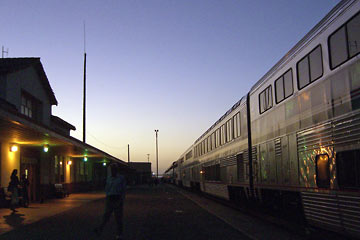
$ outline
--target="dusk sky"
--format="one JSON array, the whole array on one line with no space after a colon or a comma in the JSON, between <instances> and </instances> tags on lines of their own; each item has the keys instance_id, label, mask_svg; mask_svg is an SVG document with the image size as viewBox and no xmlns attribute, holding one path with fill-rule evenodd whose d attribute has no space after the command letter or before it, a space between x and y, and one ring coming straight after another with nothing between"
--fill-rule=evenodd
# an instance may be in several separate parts
<instances>
[{"instance_id":1,"label":"dusk sky","mask_svg":"<svg viewBox=\"0 0 360 240\"><path fill-rule=\"evenodd\" d=\"M0 45L10 49L8 57L40 57L46 73L59 104L53 107L53 114L74 125L78 129L71 134L82 141L82 103L84 35L84 20L86 24L87 76L87 143L127 162L127 144L130 144L131 161L145 162L149 153L153 171L156 171L155 158L155 129L159 129L159 173L163 172L174 161L205 131L215 122L236 102L249 91L252 85L258 80L335 6L340 0L170 0L66 1L36 0L32 1L1 0Z\"/></svg>"}]
</instances>

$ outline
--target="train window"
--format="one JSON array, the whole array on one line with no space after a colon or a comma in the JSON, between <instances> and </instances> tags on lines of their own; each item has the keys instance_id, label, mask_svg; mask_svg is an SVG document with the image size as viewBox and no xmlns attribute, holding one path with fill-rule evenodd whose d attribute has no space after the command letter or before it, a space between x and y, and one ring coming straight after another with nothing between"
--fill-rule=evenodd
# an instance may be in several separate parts
<instances>
[{"instance_id":1,"label":"train window","mask_svg":"<svg viewBox=\"0 0 360 240\"><path fill-rule=\"evenodd\" d=\"M212 150L211 137L210 135L208 138L208 151L211 151Z\"/></svg>"},{"instance_id":2,"label":"train window","mask_svg":"<svg viewBox=\"0 0 360 240\"><path fill-rule=\"evenodd\" d=\"M221 143L220 139L221 140L220 128L216 130L216 148L220 146L220 141Z\"/></svg>"},{"instance_id":3,"label":"train window","mask_svg":"<svg viewBox=\"0 0 360 240\"><path fill-rule=\"evenodd\" d=\"M308 85L310 83L309 68L308 58L306 56L304 59L299 62L298 62L297 66L298 82L298 88L301 89Z\"/></svg>"},{"instance_id":4,"label":"train window","mask_svg":"<svg viewBox=\"0 0 360 240\"><path fill-rule=\"evenodd\" d=\"M269 86L259 94L259 103L260 114L264 113L266 111L271 108L273 104L272 99L272 87L271 85Z\"/></svg>"},{"instance_id":5,"label":"train window","mask_svg":"<svg viewBox=\"0 0 360 240\"><path fill-rule=\"evenodd\" d=\"M341 28L331 36L330 35L329 42L330 51L331 59L331 67L334 68L338 66L347 60L347 52L346 35L346 31L345 26Z\"/></svg>"},{"instance_id":6,"label":"train window","mask_svg":"<svg viewBox=\"0 0 360 240\"><path fill-rule=\"evenodd\" d=\"M226 142L226 126L224 123L221 127L221 145L224 145Z\"/></svg>"},{"instance_id":7,"label":"train window","mask_svg":"<svg viewBox=\"0 0 360 240\"><path fill-rule=\"evenodd\" d=\"M354 151L349 151L339 152L336 154L337 172L339 187L343 189L345 188L350 189L360 189L360 177L358 173L360 172L360 161L359 163L360 155L360 150L352 150Z\"/></svg>"},{"instance_id":8,"label":"train window","mask_svg":"<svg viewBox=\"0 0 360 240\"><path fill-rule=\"evenodd\" d=\"M307 55L297 63L297 67L298 85L299 90L303 88L312 82L313 82L319 78L323 75L322 57L321 44L314 49Z\"/></svg>"},{"instance_id":9,"label":"train window","mask_svg":"<svg viewBox=\"0 0 360 240\"><path fill-rule=\"evenodd\" d=\"M227 136L227 142L230 142L233 138L233 123L231 118L230 120L228 120L226 124Z\"/></svg>"},{"instance_id":10,"label":"train window","mask_svg":"<svg viewBox=\"0 0 360 240\"><path fill-rule=\"evenodd\" d=\"M216 147L216 142L215 144L216 140L216 136L214 131L211 136L212 140L211 139L212 149L215 149Z\"/></svg>"},{"instance_id":11,"label":"train window","mask_svg":"<svg viewBox=\"0 0 360 240\"><path fill-rule=\"evenodd\" d=\"M276 102L277 103L279 103L288 97L292 95L293 91L293 84L292 73L292 69L289 69L288 71L275 81Z\"/></svg>"},{"instance_id":12,"label":"train window","mask_svg":"<svg viewBox=\"0 0 360 240\"><path fill-rule=\"evenodd\" d=\"M318 47L309 54L310 70L310 78L311 82L312 82L319 78L323 75L322 56L321 45L318 46Z\"/></svg>"},{"instance_id":13,"label":"train window","mask_svg":"<svg viewBox=\"0 0 360 240\"><path fill-rule=\"evenodd\" d=\"M284 96L284 83L283 79L284 79L282 75L281 77L276 80L275 83L276 102L277 103L281 102L285 97Z\"/></svg>"},{"instance_id":14,"label":"train window","mask_svg":"<svg viewBox=\"0 0 360 240\"><path fill-rule=\"evenodd\" d=\"M241 135L240 122L240 112L238 113L233 117L234 133L234 138L236 138L240 136Z\"/></svg>"},{"instance_id":15,"label":"train window","mask_svg":"<svg viewBox=\"0 0 360 240\"><path fill-rule=\"evenodd\" d=\"M207 137L204 141L204 153L207 153L208 151L208 141Z\"/></svg>"},{"instance_id":16,"label":"train window","mask_svg":"<svg viewBox=\"0 0 360 240\"><path fill-rule=\"evenodd\" d=\"M339 66L344 63L351 58L357 55L360 51L360 34L359 30L360 26L360 14L358 14L355 16L331 35L329 37L328 43L329 41L330 64L331 70Z\"/></svg>"},{"instance_id":17,"label":"train window","mask_svg":"<svg viewBox=\"0 0 360 240\"><path fill-rule=\"evenodd\" d=\"M316 156L316 162L315 160L316 168L316 182L318 187L321 188L325 188L329 187L330 183L330 177L329 158L327 154L321 154Z\"/></svg>"},{"instance_id":18,"label":"train window","mask_svg":"<svg viewBox=\"0 0 360 240\"><path fill-rule=\"evenodd\" d=\"M205 180L212 181L220 181L220 164L217 164L212 166L206 167L204 168L205 176Z\"/></svg>"},{"instance_id":19,"label":"train window","mask_svg":"<svg viewBox=\"0 0 360 240\"><path fill-rule=\"evenodd\" d=\"M288 70L284 75L284 84L285 94L285 98L286 98L292 95L293 93L293 80L292 69Z\"/></svg>"},{"instance_id":20,"label":"train window","mask_svg":"<svg viewBox=\"0 0 360 240\"><path fill-rule=\"evenodd\" d=\"M360 26L360 14L359 14L352 19L351 19L347 25L348 36L349 56L350 58L354 56L360 52L360 30L359 32Z\"/></svg>"}]
</instances>

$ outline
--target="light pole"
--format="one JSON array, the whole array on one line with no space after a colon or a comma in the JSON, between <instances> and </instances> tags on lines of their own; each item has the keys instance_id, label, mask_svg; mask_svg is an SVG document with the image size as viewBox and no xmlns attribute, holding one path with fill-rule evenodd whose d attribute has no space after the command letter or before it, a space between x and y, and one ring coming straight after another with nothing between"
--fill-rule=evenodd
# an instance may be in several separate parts
<instances>
[{"instance_id":1,"label":"light pole","mask_svg":"<svg viewBox=\"0 0 360 240\"><path fill-rule=\"evenodd\" d=\"M155 130L156 136L156 164L157 176L156 174L158 180L158 134L159 130Z\"/></svg>"},{"instance_id":2,"label":"light pole","mask_svg":"<svg viewBox=\"0 0 360 240\"><path fill-rule=\"evenodd\" d=\"M150 154L147 154L148 160L148 164L149 162L149 158Z\"/></svg>"}]
</instances>

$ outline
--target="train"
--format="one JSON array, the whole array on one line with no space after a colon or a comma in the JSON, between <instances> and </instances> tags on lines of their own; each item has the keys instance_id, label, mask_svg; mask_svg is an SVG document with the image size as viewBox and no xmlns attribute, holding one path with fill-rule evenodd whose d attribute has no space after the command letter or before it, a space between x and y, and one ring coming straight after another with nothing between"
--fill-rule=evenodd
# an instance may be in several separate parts
<instances>
[{"instance_id":1,"label":"train","mask_svg":"<svg viewBox=\"0 0 360 240\"><path fill-rule=\"evenodd\" d=\"M360 0L342 0L260 79L252 86L250 90L188 148L165 172L165 178L177 185L192 189L237 203L255 202L293 212L300 212L308 224L360 238L360 54Z\"/></svg>"}]
</instances>

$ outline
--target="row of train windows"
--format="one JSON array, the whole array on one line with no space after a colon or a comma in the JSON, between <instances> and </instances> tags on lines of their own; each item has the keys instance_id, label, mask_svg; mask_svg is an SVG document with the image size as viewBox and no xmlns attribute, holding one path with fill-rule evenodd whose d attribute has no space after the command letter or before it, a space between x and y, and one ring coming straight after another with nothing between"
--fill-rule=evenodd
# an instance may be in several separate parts
<instances>
[{"instance_id":1,"label":"row of train windows","mask_svg":"<svg viewBox=\"0 0 360 240\"><path fill-rule=\"evenodd\" d=\"M233 140L241 136L240 111L238 113L216 130L209 136L197 145L196 146L194 150L195 154L195 157L200 156L217 148Z\"/></svg>"},{"instance_id":2,"label":"row of train windows","mask_svg":"<svg viewBox=\"0 0 360 240\"><path fill-rule=\"evenodd\" d=\"M332 70L360 53L360 15L359 13L329 36L328 41L330 57L330 67ZM297 63L297 79L298 89L300 90L307 86L321 77L323 74L322 50L321 45L319 45ZM275 99L277 104L289 97L293 94L293 77L292 70L291 68L275 81ZM259 108L260 114L261 114L273 107L272 86L270 85L259 94Z\"/></svg>"}]
</instances>

